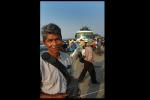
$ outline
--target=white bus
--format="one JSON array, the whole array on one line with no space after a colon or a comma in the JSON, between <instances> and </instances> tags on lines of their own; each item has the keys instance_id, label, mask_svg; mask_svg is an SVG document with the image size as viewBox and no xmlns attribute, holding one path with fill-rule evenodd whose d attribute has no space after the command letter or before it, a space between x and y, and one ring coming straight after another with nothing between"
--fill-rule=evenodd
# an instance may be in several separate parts
<instances>
[{"instance_id":1,"label":"white bus","mask_svg":"<svg viewBox=\"0 0 150 100\"><path fill-rule=\"evenodd\" d=\"M95 37L94 33L92 32L94 31L77 31L75 35L75 37L76 41L80 41L81 39L87 41L92 41Z\"/></svg>"}]
</instances>

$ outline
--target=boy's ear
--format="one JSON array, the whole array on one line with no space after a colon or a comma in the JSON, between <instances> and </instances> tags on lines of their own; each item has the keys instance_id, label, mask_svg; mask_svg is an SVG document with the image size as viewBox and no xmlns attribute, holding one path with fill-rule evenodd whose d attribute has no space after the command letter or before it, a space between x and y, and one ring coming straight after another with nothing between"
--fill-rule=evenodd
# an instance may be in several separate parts
<instances>
[{"instance_id":1,"label":"boy's ear","mask_svg":"<svg viewBox=\"0 0 150 100\"><path fill-rule=\"evenodd\" d=\"M58 44L59 46L63 46L64 44L63 40L62 42L61 40Z\"/></svg>"},{"instance_id":2,"label":"boy's ear","mask_svg":"<svg viewBox=\"0 0 150 100\"><path fill-rule=\"evenodd\" d=\"M61 40L61 46L65 45L64 44L63 40L62 42Z\"/></svg>"}]
</instances>

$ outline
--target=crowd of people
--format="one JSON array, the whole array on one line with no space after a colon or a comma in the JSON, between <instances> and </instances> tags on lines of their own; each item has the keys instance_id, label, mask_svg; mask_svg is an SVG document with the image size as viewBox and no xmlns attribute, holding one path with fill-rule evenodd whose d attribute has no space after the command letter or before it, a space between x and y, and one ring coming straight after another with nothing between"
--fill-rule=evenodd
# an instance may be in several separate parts
<instances>
[{"instance_id":1,"label":"crowd of people","mask_svg":"<svg viewBox=\"0 0 150 100\"><path fill-rule=\"evenodd\" d=\"M104 48L104 40L103 40L99 38L96 38L92 41L83 40L87 43L87 42L91 44L89 45L93 48L92 49L96 54L101 55L102 53L101 47L102 48ZM62 47L64 52L68 52L66 53L70 52L71 53L75 51L75 49L78 49L76 48L80 46L80 41L82 41L82 39L79 41L78 41L71 39L73 40L65 41L64 42L64 43Z\"/></svg>"}]
</instances>

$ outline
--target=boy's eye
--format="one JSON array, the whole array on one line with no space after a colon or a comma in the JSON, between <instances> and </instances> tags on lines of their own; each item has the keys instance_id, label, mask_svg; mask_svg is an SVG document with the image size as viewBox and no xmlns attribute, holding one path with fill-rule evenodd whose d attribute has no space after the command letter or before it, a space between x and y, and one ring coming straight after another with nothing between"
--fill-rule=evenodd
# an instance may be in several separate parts
<instances>
[{"instance_id":1,"label":"boy's eye","mask_svg":"<svg viewBox=\"0 0 150 100\"><path fill-rule=\"evenodd\" d=\"M48 42L50 43L54 41L58 42L59 41L60 41L59 37L58 39L49 39Z\"/></svg>"},{"instance_id":2,"label":"boy's eye","mask_svg":"<svg viewBox=\"0 0 150 100\"><path fill-rule=\"evenodd\" d=\"M55 41L59 41L61 39L55 39Z\"/></svg>"},{"instance_id":3,"label":"boy's eye","mask_svg":"<svg viewBox=\"0 0 150 100\"><path fill-rule=\"evenodd\" d=\"M54 40L48 40L48 42L52 42Z\"/></svg>"}]
</instances>

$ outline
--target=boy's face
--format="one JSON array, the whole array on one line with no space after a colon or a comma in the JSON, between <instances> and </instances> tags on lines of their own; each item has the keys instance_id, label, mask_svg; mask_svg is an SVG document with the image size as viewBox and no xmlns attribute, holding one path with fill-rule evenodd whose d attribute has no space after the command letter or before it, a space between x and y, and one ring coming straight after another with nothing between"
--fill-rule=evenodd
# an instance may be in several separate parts
<instances>
[{"instance_id":1,"label":"boy's face","mask_svg":"<svg viewBox=\"0 0 150 100\"><path fill-rule=\"evenodd\" d=\"M49 52L53 54L55 54L59 53L60 49L60 48L63 44L63 41L62 43L61 39L59 35L52 34L48 34L46 40L45 38L44 43L48 49Z\"/></svg>"}]
</instances>

